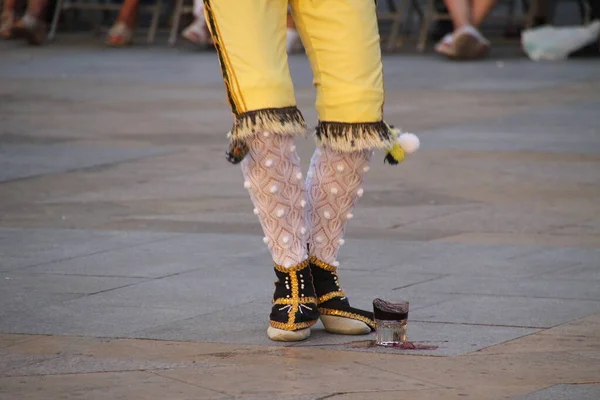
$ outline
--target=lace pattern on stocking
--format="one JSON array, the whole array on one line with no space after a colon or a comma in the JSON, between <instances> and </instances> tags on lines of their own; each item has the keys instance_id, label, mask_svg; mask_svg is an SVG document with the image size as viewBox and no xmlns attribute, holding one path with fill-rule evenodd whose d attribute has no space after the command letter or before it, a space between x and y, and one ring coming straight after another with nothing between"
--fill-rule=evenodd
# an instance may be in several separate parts
<instances>
[{"instance_id":1,"label":"lace pattern on stocking","mask_svg":"<svg viewBox=\"0 0 600 400\"><path fill-rule=\"evenodd\" d=\"M343 236L347 220L352 218L352 212L357 200L363 193L362 185L364 173L368 171L372 150L363 150L355 152L340 152L324 147L316 149L313 155L306 182L308 203L307 215L310 232L309 242L311 255L328 264L337 265L336 259L339 248L344 242Z\"/></svg>"},{"instance_id":2,"label":"lace pattern on stocking","mask_svg":"<svg viewBox=\"0 0 600 400\"><path fill-rule=\"evenodd\" d=\"M304 208L306 204L303 178L300 168L300 161L295 148L293 137L289 135L278 135L266 133L255 136L249 141L249 152L240 165L245 179L244 186L248 191L255 207L254 212L258 217L265 235L265 242L268 246L275 263L287 267L293 266L303 261L307 256L306 252L307 230L305 225Z\"/></svg>"}]
</instances>

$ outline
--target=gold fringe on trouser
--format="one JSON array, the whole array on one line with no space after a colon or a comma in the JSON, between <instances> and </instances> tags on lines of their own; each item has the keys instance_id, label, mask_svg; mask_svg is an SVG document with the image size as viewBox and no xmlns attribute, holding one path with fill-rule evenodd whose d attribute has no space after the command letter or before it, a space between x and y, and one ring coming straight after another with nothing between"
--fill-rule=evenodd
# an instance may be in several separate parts
<instances>
[{"instance_id":1,"label":"gold fringe on trouser","mask_svg":"<svg viewBox=\"0 0 600 400\"><path fill-rule=\"evenodd\" d=\"M336 122L320 121L316 129L315 134L316 140L318 145L327 147L337 151L346 152L352 152L362 150L386 149L391 147L396 139L395 135L387 124L383 121L377 122L366 122L354 123Z\"/></svg>"},{"instance_id":2,"label":"gold fringe on trouser","mask_svg":"<svg viewBox=\"0 0 600 400\"><path fill-rule=\"evenodd\" d=\"M234 164L241 162L249 150L246 140L254 136L265 132L278 135L305 136L307 128L305 121L299 109L294 106L279 108L271 108L245 112L235 116L233 129L229 134L229 148L226 154L228 161Z\"/></svg>"}]
</instances>

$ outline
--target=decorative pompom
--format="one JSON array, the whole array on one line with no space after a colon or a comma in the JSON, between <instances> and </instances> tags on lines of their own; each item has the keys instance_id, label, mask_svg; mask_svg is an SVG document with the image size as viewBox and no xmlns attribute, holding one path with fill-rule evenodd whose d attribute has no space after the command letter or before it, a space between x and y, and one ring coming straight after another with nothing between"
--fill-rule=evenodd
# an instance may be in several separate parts
<instances>
[{"instance_id":1,"label":"decorative pompom","mask_svg":"<svg viewBox=\"0 0 600 400\"><path fill-rule=\"evenodd\" d=\"M397 141L399 145L406 154L411 154L415 152L419 149L420 145L420 140L415 134L411 133L404 133L399 136Z\"/></svg>"},{"instance_id":2,"label":"decorative pompom","mask_svg":"<svg viewBox=\"0 0 600 400\"><path fill-rule=\"evenodd\" d=\"M249 151L249 148L245 141L240 139L236 139L230 138L229 147L226 153L226 157L229 162L233 164L237 164L242 161L242 160L246 155Z\"/></svg>"},{"instance_id":3,"label":"decorative pompom","mask_svg":"<svg viewBox=\"0 0 600 400\"><path fill-rule=\"evenodd\" d=\"M404 152L403 148L398 144L400 143L395 143L392 148L387 151L385 156L384 161L385 162L389 163L391 165L395 165L403 161L404 159Z\"/></svg>"}]
</instances>

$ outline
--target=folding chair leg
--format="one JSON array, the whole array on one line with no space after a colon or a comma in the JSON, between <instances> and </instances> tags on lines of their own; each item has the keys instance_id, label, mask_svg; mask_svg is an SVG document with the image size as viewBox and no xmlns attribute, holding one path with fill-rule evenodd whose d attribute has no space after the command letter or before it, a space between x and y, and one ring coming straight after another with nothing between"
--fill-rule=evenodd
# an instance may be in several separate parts
<instances>
[{"instance_id":1,"label":"folding chair leg","mask_svg":"<svg viewBox=\"0 0 600 400\"><path fill-rule=\"evenodd\" d=\"M387 50L392 53L397 47L397 43L401 25L402 25L402 16L398 11L398 14L394 17L393 22L390 33L388 39Z\"/></svg>"},{"instance_id":2,"label":"folding chair leg","mask_svg":"<svg viewBox=\"0 0 600 400\"><path fill-rule=\"evenodd\" d=\"M426 48L429 32L430 25L433 18L434 10L434 0L428 0L427 2L425 11L422 19L421 20L420 32L417 47L418 52L424 52Z\"/></svg>"},{"instance_id":3,"label":"folding chair leg","mask_svg":"<svg viewBox=\"0 0 600 400\"><path fill-rule=\"evenodd\" d=\"M539 1L537 0L531 0L529 3L529 8L526 17L525 27L528 29L532 28L534 23L535 17L537 16L539 8Z\"/></svg>"},{"instance_id":4,"label":"folding chair leg","mask_svg":"<svg viewBox=\"0 0 600 400\"><path fill-rule=\"evenodd\" d=\"M60 15L62 8L63 0L57 0L55 7L54 14L52 19L51 26L50 30L48 34L48 40L51 41L55 38L55 36Z\"/></svg>"},{"instance_id":5,"label":"folding chair leg","mask_svg":"<svg viewBox=\"0 0 600 400\"><path fill-rule=\"evenodd\" d=\"M153 13L152 18L151 25L148 32L147 41L148 44L152 44L155 40L156 34L158 28L159 18L161 13L162 7L162 0L156 0L156 2Z\"/></svg>"},{"instance_id":6,"label":"folding chair leg","mask_svg":"<svg viewBox=\"0 0 600 400\"><path fill-rule=\"evenodd\" d=\"M408 11L409 3L405 1L401 2L401 6L396 8L396 14L393 21L390 33L388 38L387 51L391 52L395 51L397 47L398 38L400 34L400 30L402 26L404 17L408 15Z\"/></svg>"},{"instance_id":7,"label":"folding chair leg","mask_svg":"<svg viewBox=\"0 0 600 400\"><path fill-rule=\"evenodd\" d=\"M183 7L184 0L177 0L175 5L175 9L173 15L172 26L169 39L169 45L174 46L177 40L179 28Z\"/></svg>"}]
</instances>

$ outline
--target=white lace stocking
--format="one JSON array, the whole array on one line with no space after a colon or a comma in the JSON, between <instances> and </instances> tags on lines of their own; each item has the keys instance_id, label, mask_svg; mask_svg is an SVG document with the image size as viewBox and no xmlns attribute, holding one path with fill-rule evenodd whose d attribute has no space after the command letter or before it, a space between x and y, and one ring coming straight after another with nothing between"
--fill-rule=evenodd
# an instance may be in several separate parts
<instances>
[{"instance_id":1,"label":"white lace stocking","mask_svg":"<svg viewBox=\"0 0 600 400\"><path fill-rule=\"evenodd\" d=\"M264 240L268 247L275 263L287 267L293 266L303 261L306 257L307 229L305 225L304 208L306 204L304 183L300 167L300 161L295 148L293 137L264 133L250 139L248 144L250 151L241 164L245 180L244 185L249 192L253 203L255 207L254 212L259 218L265 236Z\"/></svg>"},{"instance_id":2,"label":"white lace stocking","mask_svg":"<svg viewBox=\"0 0 600 400\"><path fill-rule=\"evenodd\" d=\"M350 153L335 151L325 147L316 149L312 158L306 182L309 206L307 212L308 224L310 228L310 235L309 242L311 255L330 265L337 265L336 259L339 248L344 242L343 236L347 220L352 218L352 212L357 200L363 193L362 184L364 174L369 168L372 151L364 150Z\"/></svg>"}]
</instances>

